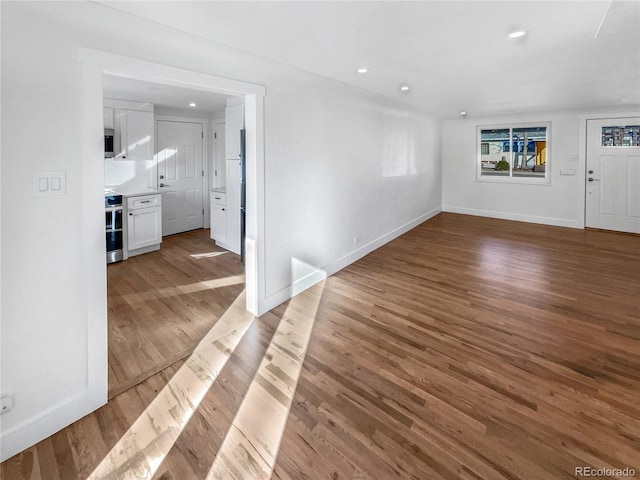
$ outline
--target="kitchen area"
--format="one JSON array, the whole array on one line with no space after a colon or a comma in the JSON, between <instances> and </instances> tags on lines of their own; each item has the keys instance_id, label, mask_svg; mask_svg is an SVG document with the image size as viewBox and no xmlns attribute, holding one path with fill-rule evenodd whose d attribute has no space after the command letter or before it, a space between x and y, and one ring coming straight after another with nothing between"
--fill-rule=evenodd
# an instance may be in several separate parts
<instances>
[{"instance_id":1,"label":"kitchen area","mask_svg":"<svg viewBox=\"0 0 640 480\"><path fill-rule=\"evenodd\" d=\"M107 263L125 260L130 257L158 250L164 236L207 227L211 227L211 237L220 247L241 255L241 233L243 222L243 139L244 109L241 97L228 97L223 110L203 113L210 118L193 117L193 112L175 107L121 99L105 98L103 112L105 156L105 197L107 248ZM197 123L201 125L200 131L179 132L179 128L190 128ZM196 102L190 102L191 108L197 108Z\"/></svg>"},{"instance_id":2,"label":"kitchen area","mask_svg":"<svg viewBox=\"0 0 640 480\"><path fill-rule=\"evenodd\" d=\"M105 219L109 340L109 399L114 397L189 355L203 336L244 288L243 244L244 208L244 98L194 91L171 86L104 75L103 123L104 135Z\"/></svg>"},{"instance_id":3,"label":"kitchen area","mask_svg":"<svg viewBox=\"0 0 640 480\"><path fill-rule=\"evenodd\" d=\"M128 259L129 257L158 250L162 241L162 198L161 191L151 184L147 174L144 179L138 178L138 165L148 168L149 164L153 164L155 156L154 131L154 108L152 104L120 100L105 99L103 110L105 156L105 178L109 184L122 168L115 162L126 162L134 165L134 176L128 178L128 182L105 186L106 262L111 263Z\"/></svg>"}]
</instances>

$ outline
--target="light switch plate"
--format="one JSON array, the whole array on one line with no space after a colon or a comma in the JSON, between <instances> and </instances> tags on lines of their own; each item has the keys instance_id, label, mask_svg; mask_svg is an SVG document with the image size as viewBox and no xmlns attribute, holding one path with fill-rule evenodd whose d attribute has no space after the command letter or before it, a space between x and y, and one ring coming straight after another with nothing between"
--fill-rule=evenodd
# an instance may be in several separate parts
<instances>
[{"instance_id":1,"label":"light switch plate","mask_svg":"<svg viewBox=\"0 0 640 480\"><path fill-rule=\"evenodd\" d=\"M66 172L41 172L34 175L33 182L33 196L36 197L59 196L66 194Z\"/></svg>"}]
</instances>

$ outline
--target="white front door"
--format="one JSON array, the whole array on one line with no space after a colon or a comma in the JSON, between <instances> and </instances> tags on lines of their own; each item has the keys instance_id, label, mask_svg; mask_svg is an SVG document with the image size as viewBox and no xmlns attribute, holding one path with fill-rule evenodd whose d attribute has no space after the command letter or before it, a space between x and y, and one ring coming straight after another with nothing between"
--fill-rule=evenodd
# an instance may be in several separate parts
<instances>
[{"instance_id":1,"label":"white front door","mask_svg":"<svg viewBox=\"0 0 640 480\"><path fill-rule=\"evenodd\" d=\"M162 223L163 235L169 235L203 227L203 133L202 124L198 123L167 121L159 121L157 123L158 147L158 187L163 194L162 207Z\"/></svg>"},{"instance_id":2,"label":"white front door","mask_svg":"<svg viewBox=\"0 0 640 480\"><path fill-rule=\"evenodd\" d=\"M587 120L586 203L585 225L588 227L634 233L640 233L640 117Z\"/></svg>"}]
</instances>

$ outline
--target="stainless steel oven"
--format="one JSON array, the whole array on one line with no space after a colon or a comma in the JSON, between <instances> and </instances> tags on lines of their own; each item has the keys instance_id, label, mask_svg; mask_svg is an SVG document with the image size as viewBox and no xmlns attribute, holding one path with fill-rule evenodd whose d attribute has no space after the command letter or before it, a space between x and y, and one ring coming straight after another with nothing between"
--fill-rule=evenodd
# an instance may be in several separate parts
<instances>
[{"instance_id":1,"label":"stainless steel oven","mask_svg":"<svg viewBox=\"0 0 640 480\"><path fill-rule=\"evenodd\" d=\"M123 196L119 194L105 194L105 218L106 240L106 263L112 263L123 260Z\"/></svg>"}]
</instances>

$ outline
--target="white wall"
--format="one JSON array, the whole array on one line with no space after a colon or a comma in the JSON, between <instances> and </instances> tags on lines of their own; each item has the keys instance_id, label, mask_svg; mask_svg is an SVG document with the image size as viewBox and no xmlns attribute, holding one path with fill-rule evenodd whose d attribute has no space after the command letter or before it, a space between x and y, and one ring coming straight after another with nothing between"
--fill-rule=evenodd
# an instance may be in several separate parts
<instances>
[{"instance_id":1,"label":"white wall","mask_svg":"<svg viewBox=\"0 0 640 480\"><path fill-rule=\"evenodd\" d=\"M578 228L584 228L584 155L580 151L580 129L587 111L550 111L521 114L450 119L443 122L442 156L443 166L443 187L442 207L445 211ZM476 180L477 154L477 126L522 123L526 122L551 122L550 150L547 154L547 168L551 169L551 184L521 184ZM574 170L576 175L561 175L561 170ZM618 107L617 112L631 108L622 109Z\"/></svg>"},{"instance_id":2,"label":"white wall","mask_svg":"<svg viewBox=\"0 0 640 480\"><path fill-rule=\"evenodd\" d=\"M100 404L100 398L85 399L91 381L105 382L102 401L106 400L106 378L93 378L91 364L106 362L105 347L91 348L94 331L106 331L106 308L89 311L86 298L105 300L104 236L100 202L104 167L89 162L77 140L83 128L96 133L94 151L101 146L101 118L84 118L82 71L77 62L78 47L98 49L187 69L265 85L265 158L266 292L271 304L284 300L290 292L292 256L331 272L438 211L441 203L440 128L437 120L380 97L343 84L229 49L93 3L16 2L2 4L2 227L2 310L1 393L13 393L16 401L14 410L2 416L1 459L47 436ZM37 199L31 195L33 174L42 171L66 171L67 195ZM91 205L80 204L88 189L96 190ZM80 184L88 169L97 173L91 183ZM362 237L357 246L352 242L355 235Z\"/></svg>"}]
</instances>

